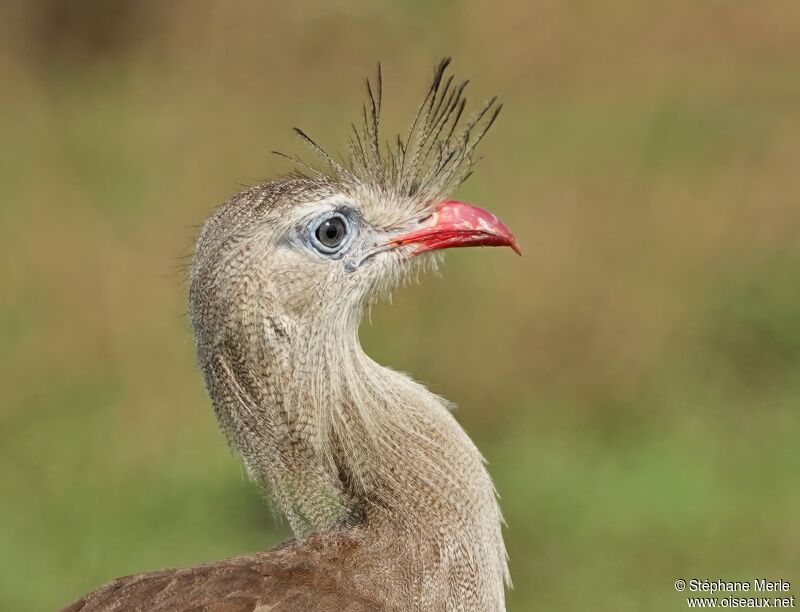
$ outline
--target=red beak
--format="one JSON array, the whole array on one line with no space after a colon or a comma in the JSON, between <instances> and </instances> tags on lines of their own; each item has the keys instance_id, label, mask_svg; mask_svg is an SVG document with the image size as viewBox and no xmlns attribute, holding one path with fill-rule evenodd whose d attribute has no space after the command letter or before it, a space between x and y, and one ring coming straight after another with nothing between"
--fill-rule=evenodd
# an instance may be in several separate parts
<instances>
[{"instance_id":1,"label":"red beak","mask_svg":"<svg viewBox=\"0 0 800 612\"><path fill-rule=\"evenodd\" d=\"M412 244L417 245L413 253L414 255L433 250L458 247L479 246L510 246L518 255L522 255L515 238L507 226L491 213L476 206L464 202L448 200L441 203L429 220L429 225L392 239L391 244L397 246Z\"/></svg>"}]
</instances>

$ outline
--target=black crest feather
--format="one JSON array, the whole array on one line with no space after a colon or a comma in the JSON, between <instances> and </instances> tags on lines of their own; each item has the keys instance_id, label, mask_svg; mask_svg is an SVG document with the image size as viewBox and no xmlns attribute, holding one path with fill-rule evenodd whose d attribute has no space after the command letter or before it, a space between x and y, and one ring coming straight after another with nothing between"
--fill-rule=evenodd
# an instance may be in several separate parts
<instances>
[{"instance_id":1,"label":"black crest feather","mask_svg":"<svg viewBox=\"0 0 800 612\"><path fill-rule=\"evenodd\" d=\"M399 135L381 147L380 123L383 99L383 80L381 67L378 63L374 80L365 80L366 98L362 108L361 125L353 124L345 155L340 162L299 128L294 131L320 160L324 167L320 169L296 156L284 156L297 163L299 172L334 181L350 188L365 188L403 197L431 200L452 192L469 176L476 161L475 152L477 146L495 121L502 107L494 97L485 102L469 119L463 120L466 103L465 91L469 81L459 81L447 73L452 58L446 57L435 66L432 80L405 136Z\"/></svg>"}]
</instances>

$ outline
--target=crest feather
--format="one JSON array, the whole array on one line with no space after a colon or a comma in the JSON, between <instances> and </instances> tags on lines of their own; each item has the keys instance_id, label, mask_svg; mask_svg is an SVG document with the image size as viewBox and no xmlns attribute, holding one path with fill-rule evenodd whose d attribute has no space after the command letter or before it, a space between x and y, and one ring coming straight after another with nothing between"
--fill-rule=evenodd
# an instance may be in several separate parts
<instances>
[{"instance_id":1,"label":"crest feather","mask_svg":"<svg viewBox=\"0 0 800 612\"><path fill-rule=\"evenodd\" d=\"M352 129L343 160L338 161L304 132L296 127L295 132L322 162L323 169L317 168L298 157L287 156L313 177L333 181L354 189L363 188L400 197L409 197L424 201L431 201L452 193L471 173L476 161L475 150L496 119L502 107L495 96L486 102L467 120L462 122L467 102L465 92L469 81L456 81L454 74L446 75L452 58L446 57L435 66L432 80L405 136L397 135L382 148L380 126L383 96L382 67L378 64L374 80L365 79L366 99L362 107L361 125L351 124Z\"/></svg>"}]
</instances>

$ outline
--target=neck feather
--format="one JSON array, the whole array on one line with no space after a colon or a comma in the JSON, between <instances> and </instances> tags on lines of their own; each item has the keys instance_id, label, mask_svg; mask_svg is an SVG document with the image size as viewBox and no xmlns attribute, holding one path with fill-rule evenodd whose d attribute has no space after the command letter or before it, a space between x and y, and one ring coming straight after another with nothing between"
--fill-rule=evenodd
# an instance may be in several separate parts
<instances>
[{"instance_id":1,"label":"neck feather","mask_svg":"<svg viewBox=\"0 0 800 612\"><path fill-rule=\"evenodd\" d=\"M354 321L334 320L313 327L326 330L326 335L313 334L290 321L268 320L264 335L249 335L246 344L231 343L218 349L205 370L220 422L241 453L251 475L269 490L276 504L286 516L298 537L344 524L382 526L438 548L440 558L466 556L457 563L483 576L488 590L502 602L504 581L508 580L505 550L501 533L501 518L493 486L479 451L452 416L443 401L410 378L374 362L361 349Z\"/></svg>"}]
</instances>

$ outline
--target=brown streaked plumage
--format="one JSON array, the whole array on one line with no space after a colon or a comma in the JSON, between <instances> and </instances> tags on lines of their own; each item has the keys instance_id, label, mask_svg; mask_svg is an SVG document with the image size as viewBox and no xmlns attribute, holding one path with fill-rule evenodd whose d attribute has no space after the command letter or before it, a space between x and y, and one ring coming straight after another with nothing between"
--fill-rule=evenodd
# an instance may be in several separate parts
<instances>
[{"instance_id":1,"label":"brown streaked plumage","mask_svg":"<svg viewBox=\"0 0 800 612\"><path fill-rule=\"evenodd\" d=\"M479 452L451 414L447 403L407 376L376 364L361 350L357 330L365 307L437 260L427 252L457 246L517 246L509 230L489 212L447 198L472 170L474 149L500 111L492 98L469 120L463 120L465 85L445 76L448 59L436 67L433 80L407 135L384 149L379 146L379 122L383 88L379 69L376 83L368 83L363 125L354 131L345 160L337 161L298 129L321 160L321 168L294 157L302 171L249 189L228 200L207 220L198 240L191 269L190 307L199 361L220 425L253 477L267 490L277 509L287 517L297 538L274 550L189 568L156 572L118 579L75 602L68 610L437 610L502 611L508 574L496 494Z\"/></svg>"}]
</instances>

